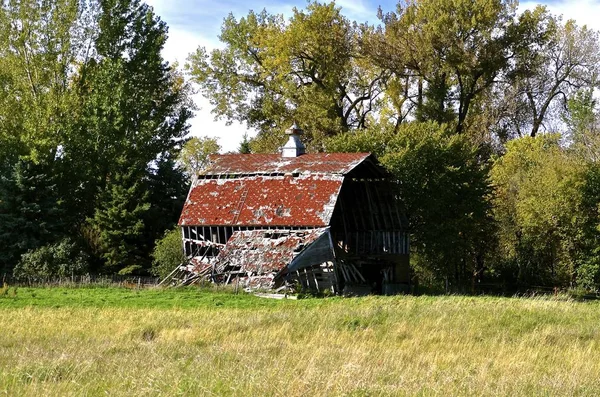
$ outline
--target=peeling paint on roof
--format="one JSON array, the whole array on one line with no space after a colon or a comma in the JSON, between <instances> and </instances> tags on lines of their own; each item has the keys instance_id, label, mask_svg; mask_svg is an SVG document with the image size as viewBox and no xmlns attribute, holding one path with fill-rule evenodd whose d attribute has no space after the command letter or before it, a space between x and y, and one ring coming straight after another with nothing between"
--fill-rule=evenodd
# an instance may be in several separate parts
<instances>
[{"instance_id":1,"label":"peeling paint on roof","mask_svg":"<svg viewBox=\"0 0 600 397\"><path fill-rule=\"evenodd\" d=\"M318 175L282 176L252 176L223 179L201 179L197 180L186 201L179 221L180 225L245 226L299 226L320 227L329 225L344 177L340 175Z\"/></svg>"},{"instance_id":2,"label":"peeling paint on roof","mask_svg":"<svg viewBox=\"0 0 600 397\"><path fill-rule=\"evenodd\" d=\"M279 154L236 154L214 155L210 157L211 165L201 174L206 175L255 175L292 173L293 174L312 174L316 173L345 175L370 156L370 153L316 153L306 154L292 158L284 158Z\"/></svg>"},{"instance_id":3,"label":"peeling paint on roof","mask_svg":"<svg viewBox=\"0 0 600 397\"><path fill-rule=\"evenodd\" d=\"M279 272L287 266L302 252L308 248L327 232L327 228L299 231L279 230L267 230L239 231L234 233L217 257L217 263L221 266L232 266L241 269L249 275L263 275L270 272Z\"/></svg>"}]
</instances>

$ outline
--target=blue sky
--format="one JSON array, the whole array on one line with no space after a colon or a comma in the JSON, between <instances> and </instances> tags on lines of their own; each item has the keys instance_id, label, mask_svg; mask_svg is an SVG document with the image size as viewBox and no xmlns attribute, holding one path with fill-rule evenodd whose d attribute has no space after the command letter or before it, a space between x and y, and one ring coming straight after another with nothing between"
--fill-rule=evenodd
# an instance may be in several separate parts
<instances>
[{"instance_id":1,"label":"blue sky","mask_svg":"<svg viewBox=\"0 0 600 397\"><path fill-rule=\"evenodd\" d=\"M188 54L192 52L199 46L203 46L210 50L220 46L218 38L222 21L231 12L237 17L245 16L249 10L259 11L265 9L271 13L290 15L293 7L304 8L308 2L301 0L265 0L261 1L215 0L146 0L147 3L154 7L155 11L169 26L169 39L164 50L164 57L171 62L176 61L183 65ZM196 95L194 99L200 108L192 122L192 135L217 137L224 151L236 150L245 132L252 136L254 131L247 131L244 125L236 124L227 127L224 121L215 121L209 103L200 95ZM600 0L547 0L538 2L532 1L521 1L519 9L533 8L537 4L546 4L552 13L562 15L566 19L574 19L581 25L585 24L600 31ZM375 23L378 5L385 11L393 11L398 1L386 0L379 1L367 0L336 0L337 4L348 18L361 22Z\"/></svg>"}]
</instances>

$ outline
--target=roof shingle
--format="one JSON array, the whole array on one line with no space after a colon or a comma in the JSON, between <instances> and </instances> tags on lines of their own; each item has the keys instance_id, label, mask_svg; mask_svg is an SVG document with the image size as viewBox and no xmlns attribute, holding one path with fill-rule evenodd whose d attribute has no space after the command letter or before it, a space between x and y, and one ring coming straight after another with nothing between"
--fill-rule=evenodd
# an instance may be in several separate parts
<instances>
[{"instance_id":1,"label":"roof shingle","mask_svg":"<svg viewBox=\"0 0 600 397\"><path fill-rule=\"evenodd\" d=\"M370 156L370 153L313 153L291 158L284 158L279 154L236 154L214 155L210 157L211 165L201 174L206 175L255 175L297 173L301 174L306 173L332 174L345 175Z\"/></svg>"},{"instance_id":2,"label":"roof shingle","mask_svg":"<svg viewBox=\"0 0 600 397\"><path fill-rule=\"evenodd\" d=\"M179 221L179 225L244 226L328 226L343 182L343 175L302 175L297 177L287 176L257 176L223 179L198 179L185 204Z\"/></svg>"}]
</instances>

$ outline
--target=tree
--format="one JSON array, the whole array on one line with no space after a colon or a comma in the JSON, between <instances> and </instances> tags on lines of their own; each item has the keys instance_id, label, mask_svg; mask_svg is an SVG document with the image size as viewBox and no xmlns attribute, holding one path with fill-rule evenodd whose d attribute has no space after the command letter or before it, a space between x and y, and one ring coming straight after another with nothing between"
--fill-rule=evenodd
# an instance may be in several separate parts
<instances>
[{"instance_id":1,"label":"tree","mask_svg":"<svg viewBox=\"0 0 600 397\"><path fill-rule=\"evenodd\" d=\"M83 164L86 172L81 174L86 196L93 198L94 205L88 219L100 238L101 254L110 269L125 271L146 268L150 266L148 236L158 236L163 232L147 222L152 201L159 193L152 190L160 185L148 182L154 179L154 164L177 155L179 143L188 133L187 121L191 116L190 91L180 75L163 60L161 52L167 37L167 27L152 11L149 7L138 0L106 0L101 3L98 19L98 36L95 42L96 56L80 72L79 89L85 93L76 138L65 146L65 157L72 164ZM162 220L170 227L177 219L171 210L169 219ZM182 181L172 178L173 190L178 191Z\"/></svg>"},{"instance_id":2,"label":"tree","mask_svg":"<svg viewBox=\"0 0 600 397\"><path fill-rule=\"evenodd\" d=\"M561 147L559 134L546 134L535 137L526 137L510 141L507 145L507 153L495 161L491 173L496 192L494 203L494 216L498 224L499 251L497 255L498 272L504 275L506 281L520 285L532 285L565 286L575 279L577 253L582 249L581 232L586 214L581 211L582 193L585 167L572 153Z\"/></svg>"},{"instance_id":3,"label":"tree","mask_svg":"<svg viewBox=\"0 0 600 397\"><path fill-rule=\"evenodd\" d=\"M26 0L2 2L0 8L0 122L0 158L11 163L9 167L15 164L19 156L24 156L33 160L44 159L49 152L51 158L55 156L68 129L69 118L73 102L70 94L69 75L83 41L72 36L71 32L78 29L79 16L84 12L78 0L47 1Z\"/></svg>"},{"instance_id":4,"label":"tree","mask_svg":"<svg viewBox=\"0 0 600 397\"><path fill-rule=\"evenodd\" d=\"M37 164L29 160L21 160L16 164L8 177L0 176L0 247L0 271L10 272L19 261L22 254L46 244L55 242L65 235L65 226L68 215L63 207L57 191L56 178L47 162Z\"/></svg>"},{"instance_id":5,"label":"tree","mask_svg":"<svg viewBox=\"0 0 600 397\"><path fill-rule=\"evenodd\" d=\"M166 231L161 239L158 240L152 254L153 262L152 273L162 278L166 277L178 266L186 262L186 258L183 251L181 229L177 226L176 228Z\"/></svg>"},{"instance_id":6,"label":"tree","mask_svg":"<svg viewBox=\"0 0 600 397\"><path fill-rule=\"evenodd\" d=\"M370 117L378 108L378 101L386 75L382 70L373 67L361 56L358 41L359 32L334 3L322 4L310 2L305 10L294 9L288 24L281 15L251 12L238 21L231 14L224 22L220 37L226 48L212 51L210 55L202 48L190 56L188 67L192 79L200 85L200 90L211 102L216 117L243 122L260 132L255 140L265 139L265 144L255 144L255 148L272 151L283 143L283 131L296 120L302 120L309 149L322 150L322 138L353 129L366 128Z\"/></svg>"},{"instance_id":7,"label":"tree","mask_svg":"<svg viewBox=\"0 0 600 397\"><path fill-rule=\"evenodd\" d=\"M587 89L578 92L568 100L567 109L563 117L568 129L567 135L572 144L573 148L576 152L581 154L584 159L593 162L598 162L600 159L600 134L597 110L597 100L594 98L592 89Z\"/></svg>"},{"instance_id":8,"label":"tree","mask_svg":"<svg viewBox=\"0 0 600 397\"><path fill-rule=\"evenodd\" d=\"M252 152L251 149L250 141L248 138L248 136L246 132L243 136L242 140L238 149L239 154L249 154Z\"/></svg>"},{"instance_id":9,"label":"tree","mask_svg":"<svg viewBox=\"0 0 600 397\"><path fill-rule=\"evenodd\" d=\"M378 154L382 163L398 181L398 195L404 207L409 223L413 253L417 254L413 263L419 273L438 282L447 279L455 290L466 290L483 270L486 249L492 245L490 239L493 235L489 197L491 190L487 177L487 168L477 161L476 149L465 135L455 135L452 128L432 122L420 123L414 122L403 124L394 132L395 126L391 124L384 129L373 129L340 136L328 141L328 149L334 151L370 151Z\"/></svg>"},{"instance_id":10,"label":"tree","mask_svg":"<svg viewBox=\"0 0 600 397\"><path fill-rule=\"evenodd\" d=\"M148 202L150 206L144 217L145 229L145 246L152 247L155 241L161 238L166 230L171 229L178 220L190 187L189 181L183 169L170 157L158 159L156 166L152 170L146 181L147 187L147 191L151 192L148 198Z\"/></svg>"},{"instance_id":11,"label":"tree","mask_svg":"<svg viewBox=\"0 0 600 397\"><path fill-rule=\"evenodd\" d=\"M84 35L74 37L71 33L80 29L80 16L86 14L83 5L76 0L50 1L23 0L0 3L0 219L0 245L2 249L0 266L10 271L25 251L56 240L63 236L76 215L68 212L61 194L62 179L61 146L70 129L75 101L71 88L69 76L84 41Z\"/></svg>"},{"instance_id":12,"label":"tree","mask_svg":"<svg viewBox=\"0 0 600 397\"><path fill-rule=\"evenodd\" d=\"M587 163L584 173L583 180L583 185L581 191L581 210L582 226L577 232L580 237L581 242L574 256L576 267L576 280L577 286L588 292L598 293L600 281L600 168L597 162Z\"/></svg>"},{"instance_id":13,"label":"tree","mask_svg":"<svg viewBox=\"0 0 600 397\"><path fill-rule=\"evenodd\" d=\"M440 123L454 122L456 132L463 132L467 125L471 108L480 95L490 88L507 69L511 59L519 48L527 47L532 39L527 30L521 29L515 18L516 2L511 0L461 0L457 1L443 0L421 0L399 3L396 12L386 13L378 12L384 26L374 30L370 37L369 55L377 65L390 70L397 82L404 82L404 89L394 94L403 96L402 104L407 99L414 104L416 118L421 121L430 120Z\"/></svg>"},{"instance_id":14,"label":"tree","mask_svg":"<svg viewBox=\"0 0 600 397\"><path fill-rule=\"evenodd\" d=\"M81 251L81 247L69 238L65 238L57 243L43 246L37 249L33 249L22 255L21 259L14 270L14 277L22 279L29 278L36 279L54 277L67 277L84 274L87 271L88 263L87 253Z\"/></svg>"},{"instance_id":15,"label":"tree","mask_svg":"<svg viewBox=\"0 0 600 397\"><path fill-rule=\"evenodd\" d=\"M514 71L508 75L508 86L499 87L508 108L506 121L517 136L528 135L534 137L550 121L560 121L560 112L553 109L558 106L566 106L570 97L580 90L592 89L597 86L598 65L600 61L600 48L598 40L598 33L584 26L580 28L572 19L562 24L559 18L548 15L544 9L538 9L539 20L535 21L540 35L543 39L532 49L518 53L515 58Z\"/></svg>"},{"instance_id":16,"label":"tree","mask_svg":"<svg viewBox=\"0 0 600 397\"><path fill-rule=\"evenodd\" d=\"M4 238L14 249L4 251L13 265L24 249L50 244L66 235L74 237L84 236L92 253L107 260L115 270L122 264L150 265L150 250L154 239L175 223L185 181L179 178L172 159L176 158L189 127L187 122L192 115L191 89L181 74L162 59L161 52L167 37L167 27L147 5L138 0L25 0L4 2L0 6L0 172L2 196L0 214L6 221L0 228ZM126 258L119 241L119 233L124 233L126 243L139 248ZM38 209L31 218L25 208ZM60 209L62 216L51 215L55 209Z\"/></svg>"},{"instance_id":17,"label":"tree","mask_svg":"<svg viewBox=\"0 0 600 397\"><path fill-rule=\"evenodd\" d=\"M94 226L99 232L103 258L109 270L122 272L126 274L143 268L144 258L143 254L144 250L141 237L145 226L143 220L145 215L150 208L148 201L148 192L144 191L139 169L131 166L128 167L125 158L120 163L121 170L110 175L110 181L99 197L99 202L92 220Z\"/></svg>"},{"instance_id":18,"label":"tree","mask_svg":"<svg viewBox=\"0 0 600 397\"><path fill-rule=\"evenodd\" d=\"M197 177L198 172L205 168L208 164L210 155L218 153L221 149L216 138L204 137L193 137L185 143L179 155L178 161L180 162L189 178L193 180Z\"/></svg>"}]
</instances>

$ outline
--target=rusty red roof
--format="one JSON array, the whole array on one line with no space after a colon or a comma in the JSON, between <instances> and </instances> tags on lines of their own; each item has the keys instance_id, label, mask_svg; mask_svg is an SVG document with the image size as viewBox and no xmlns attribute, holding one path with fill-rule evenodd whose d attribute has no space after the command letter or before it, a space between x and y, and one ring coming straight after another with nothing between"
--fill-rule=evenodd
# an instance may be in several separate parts
<instances>
[{"instance_id":1,"label":"rusty red roof","mask_svg":"<svg viewBox=\"0 0 600 397\"><path fill-rule=\"evenodd\" d=\"M257 175L244 177L223 179L197 179L186 201L178 225L247 226L328 226L343 182L343 175L315 175L285 176L261 176Z\"/></svg>"},{"instance_id":2,"label":"rusty red roof","mask_svg":"<svg viewBox=\"0 0 600 397\"><path fill-rule=\"evenodd\" d=\"M285 158L278 154L234 154L214 155L210 157L212 164L201 174L208 175L232 175L300 173L316 173L345 175L370 156L370 153L315 153L313 154L304 154L297 157Z\"/></svg>"}]
</instances>

